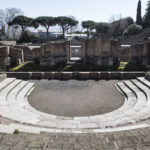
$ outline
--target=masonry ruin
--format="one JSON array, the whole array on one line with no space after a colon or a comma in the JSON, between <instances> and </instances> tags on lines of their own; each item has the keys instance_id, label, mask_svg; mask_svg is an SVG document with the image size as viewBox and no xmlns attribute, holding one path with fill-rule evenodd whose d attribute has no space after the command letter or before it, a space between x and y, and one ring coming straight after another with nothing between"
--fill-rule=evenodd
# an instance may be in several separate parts
<instances>
[{"instance_id":1,"label":"masonry ruin","mask_svg":"<svg viewBox=\"0 0 150 150\"><path fill-rule=\"evenodd\" d=\"M78 41L76 40L67 40L51 42L36 46L32 45L33 46L27 45L15 45L15 43L7 42L2 42L3 47L2 45L0 48L0 65L9 65L13 63L15 64L19 64L22 62L27 61L31 61L35 64L42 65L55 65L59 63L66 63L72 61L75 63L80 62L78 63L87 64L92 64L100 66L108 66L119 65L120 61L125 62L127 62L134 65L141 65L141 64L145 66L150 65L150 41L148 41L131 45L132 46L128 45L121 46L121 42L117 40L111 39L113 38L106 34L101 34L97 37L91 38ZM9 43L9 46L4 44Z\"/></svg>"},{"instance_id":2,"label":"masonry ruin","mask_svg":"<svg viewBox=\"0 0 150 150\"><path fill-rule=\"evenodd\" d=\"M4 46L0 47L0 66L5 66L14 65L18 65L22 63L23 61L24 63L24 59L23 50L21 49L16 48L7 46Z\"/></svg>"},{"instance_id":3,"label":"masonry ruin","mask_svg":"<svg viewBox=\"0 0 150 150\"><path fill-rule=\"evenodd\" d=\"M127 47L125 46L122 47L121 52L121 61L125 61L131 64L136 65L142 65L147 66L145 65L150 65L150 42L148 41L147 41L143 43L138 43Z\"/></svg>"},{"instance_id":4,"label":"masonry ruin","mask_svg":"<svg viewBox=\"0 0 150 150\"><path fill-rule=\"evenodd\" d=\"M115 40L114 40L109 36L105 34L100 34L99 37L88 39L83 40L82 45L82 56L85 62L85 63L89 63L97 65L106 66L118 65L119 63L120 53L121 43L119 41Z\"/></svg>"},{"instance_id":5,"label":"masonry ruin","mask_svg":"<svg viewBox=\"0 0 150 150\"><path fill-rule=\"evenodd\" d=\"M60 42L51 42L44 44L39 48L35 48L32 50L32 54L33 62L39 61L40 65L54 65L59 63L62 62L66 63L68 61L70 53L70 41L62 41Z\"/></svg>"},{"instance_id":6,"label":"masonry ruin","mask_svg":"<svg viewBox=\"0 0 150 150\"><path fill-rule=\"evenodd\" d=\"M70 41L54 42L50 42L42 45L41 48L36 49L36 48L32 50L32 54L33 62L34 63L37 61L39 61L41 65L54 65L61 62L67 62L73 58L79 58L83 61L81 62L87 64L90 64L88 63L97 65L106 66L118 65L119 63L120 54L121 44L119 41L115 40L114 40L109 36L105 34L102 34L97 37L98 38L85 39L80 42L82 44L80 45L71 45L72 42Z\"/></svg>"}]
</instances>

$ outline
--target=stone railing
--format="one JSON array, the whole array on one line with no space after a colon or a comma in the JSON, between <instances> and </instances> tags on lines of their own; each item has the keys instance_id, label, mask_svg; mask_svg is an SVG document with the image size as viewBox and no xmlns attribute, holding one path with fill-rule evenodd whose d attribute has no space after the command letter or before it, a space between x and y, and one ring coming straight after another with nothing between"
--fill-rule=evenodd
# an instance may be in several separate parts
<instances>
[{"instance_id":1,"label":"stone railing","mask_svg":"<svg viewBox=\"0 0 150 150\"><path fill-rule=\"evenodd\" d=\"M73 79L84 80L90 80L88 79L97 80L114 80L131 79L138 77L142 77L145 76L145 72L7 72L7 76L10 77L21 79L40 79L47 79L52 80L50 79L67 80Z\"/></svg>"}]
</instances>

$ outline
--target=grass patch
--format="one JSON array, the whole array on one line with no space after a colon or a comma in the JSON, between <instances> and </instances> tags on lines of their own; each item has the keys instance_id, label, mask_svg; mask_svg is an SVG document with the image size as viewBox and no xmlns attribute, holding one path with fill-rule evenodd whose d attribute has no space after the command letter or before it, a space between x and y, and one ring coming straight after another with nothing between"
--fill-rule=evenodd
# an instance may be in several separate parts
<instances>
[{"instance_id":1,"label":"grass patch","mask_svg":"<svg viewBox=\"0 0 150 150\"><path fill-rule=\"evenodd\" d=\"M120 62L120 66L118 67L118 71L124 71L125 69L128 64L128 62Z\"/></svg>"},{"instance_id":2,"label":"grass patch","mask_svg":"<svg viewBox=\"0 0 150 150\"><path fill-rule=\"evenodd\" d=\"M131 65L125 62L121 62L120 65L121 66L114 66L110 67L98 66L91 64L74 64L70 65L62 63L58 64L54 66L48 65L49 66L45 66L35 65L31 63L33 62L26 62L28 63L24 63L18 66L11 68L7 68L7 71L25 72L39 72L37 71L42 72L56 71L60 72L58 71L84 71L82 72L87 71L145 71L146 69L147 68L141 65Z\"/></svg>"},{"instance_id":3,"label":"grass patch","mask_svg":"<svg viewBox=\"0 0 150 150\"><path fill-rule=\"evenodd\" d=\"M12 71L18 71L19 70L27 64L30 62L23 62L25 63L21 63L20 65L10 68L7 68L7 70Z\"/></svg>"}]
</instances>

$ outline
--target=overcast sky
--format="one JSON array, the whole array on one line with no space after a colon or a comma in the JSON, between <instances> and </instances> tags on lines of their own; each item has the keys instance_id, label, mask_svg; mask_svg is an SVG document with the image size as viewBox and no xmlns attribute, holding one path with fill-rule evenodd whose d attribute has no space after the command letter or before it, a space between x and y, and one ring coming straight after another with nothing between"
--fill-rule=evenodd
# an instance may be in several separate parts
<instances>
[{"instance_id":1,"label":"overcast sky","mask_svg":"<svg viewBox=\"0 0 150 150\"><path fill-rule=\"evenodd\" d=\"M77 19L82 20L93 20L98 22L107 21L109 20L112 15L117 15L121 14L122 16L123 17L128 16L132 16L135 20L138 0L0 0L0 8L2 9L15 7L17 8L21 8L24 12L25 15L30 17L47 16L75 16ZM142 0L142 12L144 16L144 14L146 6L148 0Z\"/></svg>"}]
</instances>

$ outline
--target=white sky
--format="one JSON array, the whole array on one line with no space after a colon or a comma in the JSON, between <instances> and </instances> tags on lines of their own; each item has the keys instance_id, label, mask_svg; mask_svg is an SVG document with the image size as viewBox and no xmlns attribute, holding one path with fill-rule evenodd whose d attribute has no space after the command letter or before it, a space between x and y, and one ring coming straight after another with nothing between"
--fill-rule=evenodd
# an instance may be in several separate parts
<instances>
[{"instance_id":1,"label":"white sky","mask_svg":"<svg viewBox=\"0 0 150 150\"><path fill-rule=\"evenodd\" d=\"M47 16L74 16L79 20L95 20L93 21L101 22L108 21L112 15L117 15L121 14L123 16L121 17L132 16L135 20L136 16L136 12L138 0L0 0L0 9L10 8L14 7L23 9L25 15L30 17ZM142 0L142 12L144 16L146 5L148 0Z\"/></svg>"}]
</instances>

